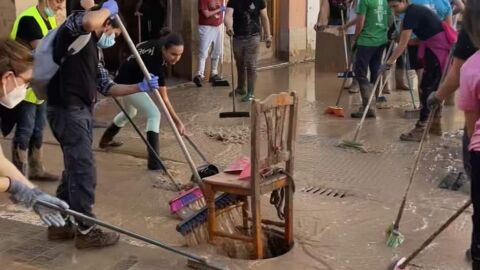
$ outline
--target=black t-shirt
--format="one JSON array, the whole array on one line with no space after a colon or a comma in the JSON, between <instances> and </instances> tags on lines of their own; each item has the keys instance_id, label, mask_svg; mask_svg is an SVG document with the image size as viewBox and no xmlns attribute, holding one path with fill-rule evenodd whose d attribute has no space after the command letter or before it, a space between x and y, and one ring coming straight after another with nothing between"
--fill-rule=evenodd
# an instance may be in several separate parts
<instances>
[{"instance_id":1,"label":"black t-shirt","mask_svg":"<svg viewBox=\"0 0 480 270\"><path fill-rule=\"evenodd\" d=\"M265 0L229 0L227 6L234 9L233 16L233 29L236 36L248 36L258 34L260 33L260 11L266 8L266 4Z\"/></svg>"},{"instance_id":2,"label":"black t-shirt","mask_svg":"<svg viewBox=\"0 0 480 270\"><path fill-rule=\"evenodd\" d=\"M24 42L28 44L33 41L42 39L44 37L41 28L37 22L34 17L26 16L25 16L20 19L18 27L17 36L17 40L23 41ZM52 30L52 27L48 21L49 20L43 20L48 30Z\"/></svg>"},{"instance_id":3,"label":"black t-shirt","mask_svg":"<svg viewBox=\"0 0 480 270\"><path fill-rule=\"evenodd\" d=\"M92 106L95 101L96 97L99 56L99 52L97 46L97 39L93 33L89 41L82 50L80 50L77 54L66 57L59 70L52 79L49 84L47 94L49 105L61 107L76 106ZM53 49L53 58L56 63L60 63L62 58L66 55L68 47L76 40L78 36L72 34L72 31L65 26L71 22L67 21L59 27ZM80 21L83 17L83 12L74 12L67 20Z\"/></svg>"},{"instance_id":4,"label":"black t-shirt","mask_svg":"<svg viewBox=\"0 0 480 270\"><path fill-rule=\"evenodd\" d=\"M403 21L403 30L412 30L419 40L426 40L443 31L442 23L438 16L434 12L428 8L424 6L412 4L407 7Z\"/></svg>"},{"instance_id":5,"label":"black t-shirt","mask_svg":"<svg viewBox=\"0 0 480 270\"><path fill-rule=\"evenodd\" d=\"M162 53L162 46L159 40L150 40L137 45L137 49L149 72L159 77L158 82L161 87L166 86L165 79L165 71L166 65ZM140 82L144 79L144 74L143 74L134 57L130 56L120 67L119 71L114 81L120 84L136 84Z\"/></svg>"},{"instance_id":6,"label":"black t-shirt","mask_svg":"<svg viewBox=\"0 0 480 270\"><path fill-rule=\"evenodd\" d=\"M346 1L344 0L328 0L329 2L329 25L342 25L341 16L342 11L344 12L345 20L347 19L346 16Z\"/></svg>"},{"instance_id":7,"label":"black t-shirt","mask_svg":"<svg viewBox=\"0 0 480 270\"><path fill-rule=\"evenodd\" d=\"M455 48L453 53L454 57L456 57L463 60L466 60L471 56L478 50L472 42L467 32L463 29L462 29L459 34L457 44L456 42Z\"/></svg>"}]
</instances>

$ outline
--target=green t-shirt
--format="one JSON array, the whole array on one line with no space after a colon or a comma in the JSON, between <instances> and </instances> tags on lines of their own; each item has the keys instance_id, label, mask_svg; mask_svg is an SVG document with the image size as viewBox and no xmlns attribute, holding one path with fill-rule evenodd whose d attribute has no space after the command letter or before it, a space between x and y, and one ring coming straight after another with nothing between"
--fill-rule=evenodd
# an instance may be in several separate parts
<instances>
[{"instance_id":1,"label":"green t-shirt","mask_svg":"<svg viewBox=\"0 0 480 270\"><path fill-rule=\"evenodd\" d=\"M357 14L365 16L365 21L363 29L359 36L357 41L357 45L372 47L375 47L383 45L387 43L388 19L391 14L391 12L386 0L358 0L357 7Z\"/></svg>"}]
</instances>

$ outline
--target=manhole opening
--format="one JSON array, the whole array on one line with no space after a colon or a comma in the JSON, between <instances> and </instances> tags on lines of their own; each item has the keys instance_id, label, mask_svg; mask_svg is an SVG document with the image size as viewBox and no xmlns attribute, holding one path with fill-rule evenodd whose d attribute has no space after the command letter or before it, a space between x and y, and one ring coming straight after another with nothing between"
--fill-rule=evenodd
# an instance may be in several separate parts
<instances>
[{"instance_id":1,"label":"manhole opening","mask_svg":"<svg viewBox=\"0 0 480 270\"><path fill-rule=\"evenodd\" d=\"M263 227L263 234L264 259L268 259L278 257L283 255L290 251L293 246L289 246L285 239L282 231L268 227ZM217 253L221 255L236 259L251 260L255 258L253 256L254 252L254 247L252 243L245 242L239 240L227 239L218 239L217 244Z\"/></svg>"},{"instance_id":2,"label":"manhole opening","mask_svg":"<svg viewBox=\"0 0 480 270\"><path fill-rule=\"evenodd\" d=\"M347 191L343 190L335 189L324 187L305 187L300 190L302 193L306 193L314 195L319 195L334 198L343 198L347 196Z\"/></svg>"}]
</instances>

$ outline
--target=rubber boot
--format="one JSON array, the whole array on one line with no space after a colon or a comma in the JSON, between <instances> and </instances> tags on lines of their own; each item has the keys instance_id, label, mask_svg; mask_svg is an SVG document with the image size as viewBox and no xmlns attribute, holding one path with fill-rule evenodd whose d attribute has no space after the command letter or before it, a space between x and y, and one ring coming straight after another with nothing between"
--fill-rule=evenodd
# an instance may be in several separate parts
<instances>
[{"instance_id":1,"label":"rubber boot","mask_svg":"<svg viewBox=\"0 0 480 270\"><path fill-rule=\"evenodd\" d=\"M116 126L113 122L105 131L101 138L99 143L99 147L102 149L113 147L118 147L124 144L123 143L123 142L113 140L114 138L118 133L121 129L121 127Z\"/></svg>"},{"instance_id":2,"label":"rubber boot","mask_svg":"<svg viewBox=\"0 0 480 270\"><path fill-rule=\"evenodd\" d=\"M252 101L255 97L254 98L253 91L254 93L253 89L248 89L247 94L240 100L243 102L248 102Z\"/></svg>"},{"instance_id":3,"label":"rubber boot","mask_svg":"<svg viewBox=\"0 0 480 270\"><path fill-rule=\"evenodd\" d=\"M12 144L12 162L16 167L24 176L28 176L28 154L27 150L22 150L18 145L14 144Z\"/></svg>"},{"instance_id":4,"label":"rubber boot","mask_svg":"<svg viewBox=\"0 0 480 270\"><path fill-rule=\"evenodd\" d=\"M147 147L148 157L148 161L147 166L149 170L162 170L164 169L162 165L153 152ZM152 131L148 131L147 134L147 140L159 157L159 133L154 132Z\"/></svg>"},{"instance_id":5,"label":"rubber boot","mask_svg":"<svg viewBox=\"0 0 480 270\"><path fill-rule=\"evenodd\" d=\"M29 179L39 181L56 181L60 180L60 176L49 173L46 171L42 161L43 154L42 147L38 147L32 146L29 150L28 157L29 173L28 175Z\"/></svg>"}]
</instances>

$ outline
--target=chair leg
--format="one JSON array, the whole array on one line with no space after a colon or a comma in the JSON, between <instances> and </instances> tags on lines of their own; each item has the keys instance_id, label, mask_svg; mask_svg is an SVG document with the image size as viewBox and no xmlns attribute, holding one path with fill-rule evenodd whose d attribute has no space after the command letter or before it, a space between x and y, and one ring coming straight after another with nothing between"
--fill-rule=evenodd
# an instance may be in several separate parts
<instances>
[{"instance_id":1,"label":"chair leg","mask_svg":"<svg viewBox=\"0 0 480 270\"><path fill-rule=\"evenodd\" d=\"M243 227L244 231L248 231L248 217L249 201L247 196L246 195L243 199L244 205L243 203L242 209Z\"/></svg>"},{"instance_id":2,"label":"chair leg","mask_svg":"<svg viewBox=\"0 0 480 270\"><path fill-rule=\"evenodd\" d=\"M293 236L293 187L292 185L288 185L287 187L286 185L286 198L284 211L285 215L285 239L289 247L291 247L292 246L294 241Z\"/></svg>"},{"instance_id":3,"label":"chair leg","mask_svg":"<svg viewBox=\"0 0 480 270\"><path fill-rule=\"evenodd\" d=\"M261 223L260 203L260 199L256 200L252 197L252 205L253 227L253 235L254 243L253 241L254 246L255 258L258 259L262 259L264 256L263 235Z\"/></svg>"},{"instance_id":4,"label":"chair leg","mask_svg":"<svg viewBox=\"0 0 480 270\"><path fill-rule=\"evenodd\" d=\"M215 193L212 188L212 186L208 184L204 184L204 194L206 201L208 212L207 220L208 222L208 234L209 242L213 244L214 244L215 238L215 233L217 230L217 223L215 209Z\"/></svg>"}]
</instances>

